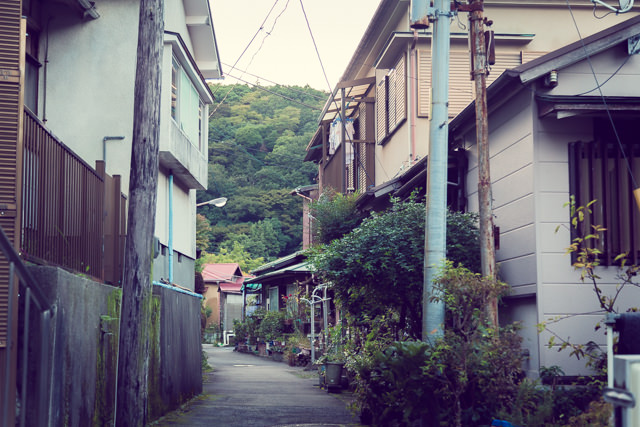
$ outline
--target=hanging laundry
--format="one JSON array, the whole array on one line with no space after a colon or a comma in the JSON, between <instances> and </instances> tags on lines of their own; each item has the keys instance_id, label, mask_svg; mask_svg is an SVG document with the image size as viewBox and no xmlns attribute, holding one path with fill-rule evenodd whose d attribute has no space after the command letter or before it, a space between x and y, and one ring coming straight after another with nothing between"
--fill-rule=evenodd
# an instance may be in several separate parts
<instances>
[{"instance_id":1,"label":"hanging laundry","mask_svg":"<svg viewBox=\"0 0 640 427\"><path fill-rule=\"evenodd\" d=\"M337 148L340 146L342 139L342 121L340 117L336 117L331 124L329 135L329 154L332 155L336 152ZM354 135L354 122L352 118L346 118L345 135L345 140L349 142L353 141ZM353 155L351 159L353 161Z\"/></svg>"}]
</instances>

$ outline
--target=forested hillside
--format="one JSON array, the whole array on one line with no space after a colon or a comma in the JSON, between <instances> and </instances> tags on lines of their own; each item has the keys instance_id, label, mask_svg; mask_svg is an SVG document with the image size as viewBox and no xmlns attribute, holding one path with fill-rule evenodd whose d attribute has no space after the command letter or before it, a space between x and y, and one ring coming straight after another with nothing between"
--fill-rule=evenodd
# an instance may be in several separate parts
<instances>
[{"instance_id":1,"label":"forested hillside","mask_svg":"<svg viewBox=\"0 0 640 427\"><path fill-rule=\"evenodd\" d=\"M218 197L229 198L224 208L209 206L198 207L198 247L210 254L205 262L240 262L244 270L293 252L301 248L302 198L290 194L295 187L311 184L318 170L313 163L303 163L306 147L317 128L317 120L327 94L308 87L286 86L272 86L265 89L243 85L211 85L216 101L210 112L209 125L209 167L208 190L198 192L198 203Z\"/></svg>"}]
</instances>

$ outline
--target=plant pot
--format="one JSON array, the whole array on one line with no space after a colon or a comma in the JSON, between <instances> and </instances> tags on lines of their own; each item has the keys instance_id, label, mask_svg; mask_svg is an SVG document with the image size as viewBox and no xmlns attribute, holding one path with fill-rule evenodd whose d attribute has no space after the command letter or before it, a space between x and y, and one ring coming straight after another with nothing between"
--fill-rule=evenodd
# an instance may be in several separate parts
<instances>
[{"instance_id":1,"label":"plant pot","mask_svg":"<svg viewBox=\"0 0 640 427\"><path fill-rule=\"evenodd\" d=\"M341 386L341 379L342 375L343 363L337 363L329 362L325 364L325 384L327 388L327 391L340 390Z\"/></svg>"},{"instance_id":2,"label":"plant pot","mask_svg":"<svg viewBox=\"0 0 640 427\"><path fill-rule=\"evenodd\" d=\"M272 358L273 360L278 362L282 362L283 358L283 354L278 352L273 352L272 354Z\"/></svg>"}]
</instances>

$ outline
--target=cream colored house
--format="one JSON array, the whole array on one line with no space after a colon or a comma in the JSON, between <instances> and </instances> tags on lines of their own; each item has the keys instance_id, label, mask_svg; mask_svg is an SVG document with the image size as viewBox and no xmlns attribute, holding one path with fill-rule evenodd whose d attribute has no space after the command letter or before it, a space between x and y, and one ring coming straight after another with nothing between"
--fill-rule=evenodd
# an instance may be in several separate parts
<instances>
[{"instance_id":1,"label":"cream colored house","mask_svg":"<svg viewBox=\"0 0 640 427\"><path fill-rule=\"evenodd\" d=\"M581 345L592 341L606 351L604 327L596 332L594 326L603 319L604 315L590 281L581 283L566 249L577 235L572 229L566 204L573 194L578 205L585 205L594 199L593 215L587 215L587 233L592 223L608 228L596 247L602 251L601 266L596 270L603 293L610 297L616 296L617 272L615 257L621 253L628 253L628 264L640 264L640 214L632 193L640 179L640 156L637 127L640 105L640 16L633 18L504 73L488 88L490 162L495 224L500 227L500 246L496 253L500 277L511 286L511 294L501 312L502 321L522 321L525 347L530 350L529 369L535 371L540 366L561 366L567 376L585 373L584 362L568 358L569 349L558 353L562 338ZM472 104L450 123L450 141L468 154L469 162L466 183L470 211L477 207L477 169L474 113ZM640 289L626 286L617 298L615 308L619 313L640 305ZM548 331L538 336L535 324L549 321ZM551 332L556 334L554 347L547 348ZM558 79L549 79L550 72Z\"/></svg>"},{"instance_id":2,"label":"cream colored house","mask_svg":"<svg viewBox=\"0 0 640 427\"><path fill-rule=\"evenodd\" d=\"M128 193L138 25L138 3L108 0L95 3L71 1L26 0L23 5L33 48L28 56L28 73L25 104L64 144L90 165L104 160L107 174L121 176L123 193ZM153 280L169 280L193 291L194 283L196 191L207 187L207 159L208 109L214 100L205 79L221 78L221 70L208 0L165 0L165 20L160 131L160 155L155 235L158 240L158 255L154 262ZM173 266L173 274L169 270L170 261Z\"/></svg>"},{"instance_id":3,"label":"cream colored house","mask_svg":"<svg viewBox=\"0 0 640 427\"><path fill-rule=\"evenodd\" d=\"M321 194L327 185L339 191L366 191L392 181L405 173L428 154L431 60L431 29L421 30L416 37L409 27L409 0L382 0L338 84L325 106L318 131L310 143L306 159L319 164L319 190ZM486 0L484 16L493 21L491 28L495 36L496 64L491 68L488 83L496 79L505 69L512 68L579 39L565 0L512 1ZM451 20L449 115L451 119L475 98L473 83L470 79L470 57L468 47L468 17L464 12ZM602 19L595 19L592 3L587 0L571 0L570 5L583 37L623 21L640 12L640 6L635 6L632 12L624 15L609 15ZM333 139L331 123L338 117L343 102L345 106L345 115L353 121L352 146L348 145L346 152L341 148L339 126L334 126ZM391 189L377 189L377 196Z\"/></svg>"},{"instance_id":4,"label":"cream colored house","mask_svg":"<svg viewBox=\"0 0 640 427\"><path fill-rule=\"evenodd\" d=\"M608 53L599 53L602 80L613 73L623 58L629 58L625 73L621 73L607 86L618 88L610 96L629 96L625 105L636 102L631 88L637 80L636 57L623 54L613 40L627 41L628 32L618 32L607 38L606 29L639 15L640 6L623 15L610 14L586 1L563 1L496 1L486 0L484 16L493 21L496 63L491 68L488 83L496 82L491 88L490 142L492 147L491 171L496 225L500 227L500 248L497 253L500 275L513 289L501 319L523 321L524 345L530 355L527 370L535 376L540 366L561 365L569 376L580 372L583 365L570 363L566 355L543 349L548 336L537 336L535 325L550 316L572 314L590 310L588 291L578 285L579 275L571 270L571 258L560 256L568 244L568 235L554 235L553 230L559 223L568 223L568 211L562 209L563 203L569 200L569 184L567 143L592 135L593 122L569 118L579 113L570 109L555 112L561 103L557 100L548 115L538 121L534 95L560 57L564 60L555 93L575 94L589 90L589 71L575 46L573 55L558 49L597 33L595 46L607 40ZM317 132L307 148L307 160L318 164L318 181L320 194L329 187L342 192L358 191L361 209L377 209L385 206L390 196L405 198L416 188L426 188L426 160L428 153L431 64L431 28L414 34L409 27L409 0L382 0L335 90L327 102ZM451 23L451 48L449 82L450 151L448 185L448 203L453 209L477 211L477 159L472 139L475 116L469 104L475 96L469 72L468 21L466 14L460 13ZM594 337L591 321L583 316L566 321L559 332L585 342ZM507 69L524 70L537 57L551 69L533 67L525 80L500 87L514 72L503 73ZM561 145L542 138L547 128L555 130L554 139L566 133ZM348 120L344 140L337 119L341 109ZM568 120L550 120L555 115ZM514 148L529 146L528 151Z\"/></svg>"}]
</instances>

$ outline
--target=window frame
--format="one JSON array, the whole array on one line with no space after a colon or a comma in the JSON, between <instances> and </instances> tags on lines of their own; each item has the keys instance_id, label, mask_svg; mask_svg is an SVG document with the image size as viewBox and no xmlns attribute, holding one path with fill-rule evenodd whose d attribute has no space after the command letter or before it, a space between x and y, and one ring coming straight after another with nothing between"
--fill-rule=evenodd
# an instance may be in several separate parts
<instances>
[{"instance_id":1,"label":"window frame","mask_svg":"<svg viewBox=\"0 0 640 427\"><path fill-rule=\"evenodd\" d=\"M571 239L579 237L579 233L591 233L591 225L601 225L606 229L601 239L589 239L590 247L599 249L602 253L599 259L600 265L605 266L619 265L615 258L619 253L629 252L627 262L636 264L640 262L640 213L633 196L634 184L629 172L640 182L640 138L633 134L633 120L615 120L617 137L613 132L609 120L603 119L593 119L594 137L592 141L576 141L569 143L569 193L575 198L576 206L585 206L592 200L598 201L590 207L592 212L586 214L581 232L571 227ZM577 254L573 254L573 263ZM624 151L623 157L620 145Z\"/></svg>"},{"instance_id":2,"label":"window frame","mask_svg":"<svg viewBox=\"0 0 640 427\"><path fill-rule=\"evenodd\" d=\"M204 145L204 127L206 124L204 118L205 103L196 86L191 79L189 74L174 52L172 55L170 115L174 123L190 143L202 153ZM197 104L197 108L194 103L193 109L197 117L191 120L197 122L197 131L186 129L188 125L187 120L183 115L185 114L185 90L189 90L198 99ZM185 89L183 84L188 81L189 87ZM193 141L194 137L197 141Z\"/></svg>"},{"instance_id":3,"label":"window frame","mask_svg":"<svg viewBox=\"0 0 640 427\"><path fill-rule=\"evenodd\" d=\"M407 115L407 66L406 55L403 51L394 65L376 85L376 102L375 106L376 128L376 143L383 146L387 141L402 125L406 121Z\"/></svg>"}]
</instances>

